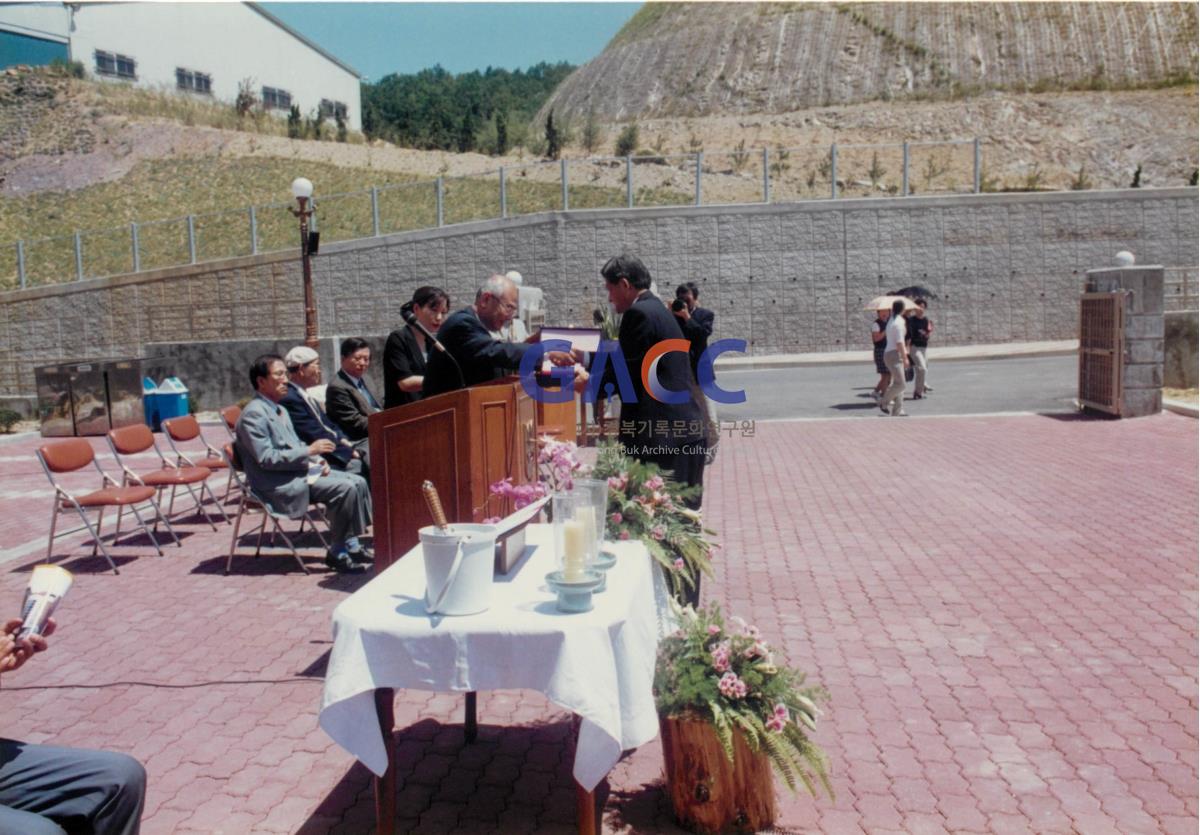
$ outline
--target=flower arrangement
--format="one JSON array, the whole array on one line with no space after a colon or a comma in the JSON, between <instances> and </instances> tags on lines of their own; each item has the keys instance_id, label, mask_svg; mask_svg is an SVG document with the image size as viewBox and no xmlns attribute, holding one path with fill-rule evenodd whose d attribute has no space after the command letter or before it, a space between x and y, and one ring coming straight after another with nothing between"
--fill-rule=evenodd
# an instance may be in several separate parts
<instances>
[{"instance_id":1,"label":"flower arrangement","mask_svg":"<svg viewBox=\"0 0 1200 835\"><path fill-rule=\"evenodd\" d=\"M684 603L691 592L696 592L701 574L712 576L711 545L704 537L714 533L702 527L699 514L686 508L686 502L699 496L699 487L688 488L663 478L657 466L640 462L624 455L618 445L608 444L600 447L592 475L595 479L608 479L609 498L606 537L615 540L639 539L664 570L673 596Z\"/></svg>"},{"instance_id":2,"label":"flower arrangement","mask_svg":"<svg viewBox=\"0 0 1200 835\"><path fill-rule=\"evenodd\" d=\"M510 499L514 510L518 510L551 493L572 488L574 475L583 468L578 456L576 443L557 441L548 436L541 436L539 440L537 463L539 480L515 486L509 477L489 485L489 495L484 507L488 507L494 498L498 497L503 507ZM499 522L500 516L491 516L483 520L484 525Z\"/></svg>"},{"instance_id":3,"label":"flower arrangement","mask_svg":"<svg viewBox=\"0 0 1200 835\"><path fill-rule=\"evenodd\" d=\"M809 737L822 713L817 704L829 698L822 687L804 687L805 674L776 660L773 652L756 628L733 616L727 625L716 602L697 611L688 605L679 611L680 628L660 642L654 684L656 703L660 716L675 718L692 717L710 720L728 760L734 761L733 733L740 730L751 748L765 753L790 789L795 791L799 781L815 796L817 780L832 799L826 756Z\"/></svg>"}]
</instances>

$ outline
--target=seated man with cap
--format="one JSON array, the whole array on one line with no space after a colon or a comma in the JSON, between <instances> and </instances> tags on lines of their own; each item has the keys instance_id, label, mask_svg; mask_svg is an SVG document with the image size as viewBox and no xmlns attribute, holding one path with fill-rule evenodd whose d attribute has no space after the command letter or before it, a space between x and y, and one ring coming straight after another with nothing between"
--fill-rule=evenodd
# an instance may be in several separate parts
<instances>
[{"instance_id":1,"label":"seated man with cap","mask_svg":"<svg viewBox=\"0 0 1200 835\"><path fill-rule=\"evenodd\" d=\"M279 402L288 412L297 435L305 444L326 438L334 444L334 450L322 456L331 468L359 475L370 482L368 442L366 438L353 443L329 418L308 390L321 384L321 372L319 356L315 350L306 346L296 346L287 353L284 360L289 376L288 394Z\"/></svg>"}]
</instances>

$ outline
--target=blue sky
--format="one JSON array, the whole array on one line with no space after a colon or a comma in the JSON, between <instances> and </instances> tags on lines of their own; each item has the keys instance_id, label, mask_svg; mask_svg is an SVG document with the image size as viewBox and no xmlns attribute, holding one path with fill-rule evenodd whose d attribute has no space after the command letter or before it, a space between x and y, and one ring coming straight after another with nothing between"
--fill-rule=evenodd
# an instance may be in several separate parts
<instances>
[{"instance_id":1,"label":"blue sky","mask_svg":"<svg viewBox=\"0 0 1200 835\"><path fill-rule=\"evenodd\" d=\"M264 8L360 72L370 82L390 73L411 73L437 64L454 73L494 67L522 70L541 61L582 64L599 54L610 39L642 4L638 3L263 3Z\"/></svg>"}]
</instances>

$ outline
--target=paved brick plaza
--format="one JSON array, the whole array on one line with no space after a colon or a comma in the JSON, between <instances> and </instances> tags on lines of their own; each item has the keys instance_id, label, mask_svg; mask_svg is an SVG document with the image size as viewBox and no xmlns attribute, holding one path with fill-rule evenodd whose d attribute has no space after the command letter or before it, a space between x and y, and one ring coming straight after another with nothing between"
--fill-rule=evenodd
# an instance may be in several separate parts
<instances>
[{"instance_id":1,"label":"paved brick plaza","mask_svg":"<svg viewBox=\"0 0 1200 835\"><path fill-rule=\"evenodd\" d=\"M788 831L1195 832L1197 827L1197 423L1184 417L1164 416L1123 422L1053 416L759 423L755 437L726 439L711 474L704 509L722 544L718 577L704 592L756 624L832 693L833 705L817 737L831 756L837 800L781 797L780 828ZM120 547L122 574L115 577L72 536L55 549L77 576L49 653L3 681L0 733L22 739L127 750L146 763L150 777L144 832L368 832L374 819L369 776L315 726L333 607L364 580L329 575L315 558L306 577L287 558L239 559L231 577L221 575L230 532L187 523L184 546L158 559L143 546ZM573 827L570 718L533 692L500 692L480 695L480 742L463 747L459 697L403 692L398 699L401 832L569 832ZM41 558L51 494L31 451L41 439L24 436L0 442L0 557L20 555L0 565L0 605L15 612L30 567ZM660 789L661 751L653 742L617 764L605 812L606 831L673 832Z\"/></svg>"}]
</instances>

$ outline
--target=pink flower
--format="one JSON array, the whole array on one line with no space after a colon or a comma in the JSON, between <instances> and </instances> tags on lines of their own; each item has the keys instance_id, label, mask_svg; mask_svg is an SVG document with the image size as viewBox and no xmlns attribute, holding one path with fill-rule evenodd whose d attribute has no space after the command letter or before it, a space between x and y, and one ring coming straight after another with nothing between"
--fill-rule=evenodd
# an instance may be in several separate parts
<instances>
[{"instance_id":1,"label":"pink flower","mask_svg":"<svg viewBox=\"0 0 1200 835\"><path fill-rule=\"evenodd\" d=\"M718 687L721 693L728 698L744 698L747 692L747 686L734 672L730 671L725 673L718 683Z\"/></svg>"},{"instance_id":2,"label":"pink flower","mask_svg":"<svg viewBox=\"0 0 1200 835\"><path fill-rule=\"evenodd\" d=\"M709 624L707 628L708 634L714 636L720 634L722 628L714 624Z\"/></svg>"},{"instance_id":3,"label":"pink flower","mask_svg":"<svg viewBox=\"0 0 1200 835\"><path fill-rule=\"evenodd\" d=\"M777 703L774 708L774 716L784 722L788 721L790 717L789 711L785 705L781 703Z\"/></svg>"},{"instance_id":4,"label":"pink flower","mask_svg":"<svg viewBox=\"0 0 1200 835\"><path fill-rule=\"evenodd\" d=\"M629 532L625 530L621 530L618 536L618 539L624 541L630 538Z\"/></svg>"},{"instance_id":5,"label":"pink flower","mask_svg":"<svg viewBox=\"0 0 1200 835\"><path fill-rule=\"evenodd\" d=\"M652 492L661 489L664 485L664 481L661 476L656 475L645 481L645 487Z\"/></svg>"},{"instance_id":6,"label":"pink flower","mask_svg":"<svg viewBox=\"0 0 1200 835\"><path fill-rule=\"evenodd\" d=\"M769 731L779 733L783 732L785 725L785 721L776 716L771 716L764 724Z\"/></svg>"},{"instance_id":7,"label":"pink flower","mask_svg":"<svg viewBox=\"0 0 1200 835\"><path fill-rule=\"evenodd\" d=\"M623 519L623 515L619 512L615 512L610 515L610 520L614 525L618 525L622 523Z\"/></svg>"},{"instance_id":8,"label":"pink flower","mask_svg":"<svg viewBox=\"0 0 1200 835\"><path fill-rule=\"evenodd\" d=\"M673 567L675 571L684 571L685 564L682 558L676 558L673 563Z\"/></svg>"},{"instance_id":9,"label":"pink flower","mask_svg":"<svg viewBox=\"0 0 1200 835\"><path fill-rule=\"evenodd\" d=\"M608 484L610 488L615 491L622 492L626 489L628 478L627 480L627 475L623 473L617 476L612 476L608 478Z\"/></svg>"},{"instance_id":10,"label":"pink flower","mask_svg":"<svg viewBox=\"0 0 1200 835\"><path fill-rule=\"evenodd\" d=\"M656 540L662 541L666 535L666 530L661 524L655 526L651 531L651 536Z\"/></svg>"},{"instance_id":11,"label":"pink flower","mask_svg":"<svg viewBox=\"0 0 1200 835\"><path fill-rule=\"evenodd\" d=\"M766 657L769 655L769 647L761 641L757 641L743 652L745 658Z\"/></svg>"},{"instance_id":12,"label":"pink flower","mask_svg":"<svg viewBox=\"0 0 1200 835\"><path fill-rule=\"evenodd\" d=\"M730 667L728 647L724 644L720 644L711 651L714 669L719 673L726 673ZM726 675L733 675L731 672Z\"/></svg>"}]
</instances>

